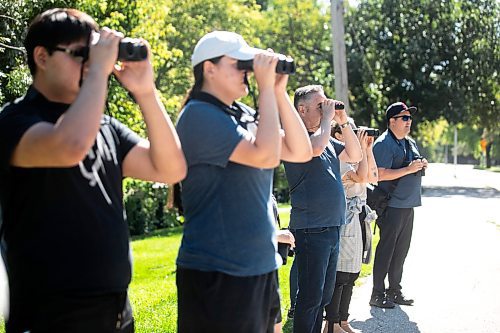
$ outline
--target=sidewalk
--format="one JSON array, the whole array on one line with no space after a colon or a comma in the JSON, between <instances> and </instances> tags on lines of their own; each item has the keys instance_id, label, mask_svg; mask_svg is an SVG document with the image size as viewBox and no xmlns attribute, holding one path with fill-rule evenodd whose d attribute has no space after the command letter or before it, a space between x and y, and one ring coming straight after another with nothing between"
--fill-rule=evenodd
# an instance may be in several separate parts
<instances>
[{"instance_id":1,"label":"sidewalk","mask_svg":"<svg viewBox=\"0 0 500 333\"><path fill-rule=\"evenodd\" d=\"M364 333L500 333L500 215L497 207L500 207L500 174L481 170L474 170L472 166L460 165L455 169L452 165L432 164L423 180L424 187L423 206L415 209L415 219L412 243L405 267L402 284L404 293L415 300L414 306L397 306L393 309L385 310L368 306L372 285L372 276L365 278L362 285L354 290L350 311L350 322L353 327Z\"/></svg>"},{"instance_id":2,"label":"sidewalk","mask_svg":"<svg viewBox=\"0 0 500 333\"><path fill-rule=\"evenodd\" d=\"M459 165L455 166L451 164L435 163L431 163L430 166L422 180L423 187L455 187L478 188L493 188L500 191L500 173L483 170L476 170L473 165Z\"/></svg>"}]
</instances>

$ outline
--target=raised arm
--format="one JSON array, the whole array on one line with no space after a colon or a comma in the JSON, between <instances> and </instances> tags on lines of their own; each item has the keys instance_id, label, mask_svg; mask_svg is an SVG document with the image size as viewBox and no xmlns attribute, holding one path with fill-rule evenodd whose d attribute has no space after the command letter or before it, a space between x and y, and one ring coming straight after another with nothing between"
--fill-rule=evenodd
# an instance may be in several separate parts
<instances>
[{"instance_id":1,"label":"raised arm","mask_svg":"<svg viewBox=\"0 0 500 333\"><path fill-rule=\"evenodd\" d=\"M335 103L343 104L341 102L329 99L328 99L321 103L320 107L322 112L320 122L320 128L313 134L310 137L314 157L319 156L322 154L329 142L330 137L331 133L331 123L335 114Z\"/></svg>"},{"instance_id":2,"label":"raised arm","mask_svg":"<svg viewBox=\"0 0 500 333\"><path fill-rule=\"evenodd\" d=\"M99 128L107 94L108 77L111 72L116 61L116 57L119 40L123 37L120 33L104 28L100 33L100 38L96 45L90 47L89 61L85 79L75 100L66 112L58 120L55 124L47 122L39 122L28 129L22 137L15 149L11 161L12 165L22 167L70 167L76 165L85 157L95 140ZM50 56L45 48L41 46L37 46L34 51L34 58L38 68L43 71L48 57ZM35 88L42 90L46 82L41 83L35 78ZM55 52L50 57L56 57ZM42 85L41 89L36 85Z\"/></svg>"},{"instance_id":3,"label":"raised arm","mask_svg":"<svg viewBox=\"0 0 500 333\"><path fill-rule=\"evenodd\" d=\"M361 148L360 143L357 137L348 123L347 115L345 109L335 110L335 115L334 119L337 123L341 125L341 129L345 144L345 149L340 153L339 157L341 161L351 163L355 163L361 161L363 154Z\"/></svg>"},{"instance_id":4,"label":"raised arm","mask_svg":"<svg viewBox=\"0 0 500 333\"><path fill-rule=\"evenodd\" d=\"M357 171L350 171L344 176L348 179L356 183L368 183L368 164L366 151L368 143L367 142L367 136L365 131L359 128L357 135L363 154L362 158L358 165Z\"/></svg>"},{"instance_id":5,"label":"raised arm","mask_svg":"<svg viewBox=\"0 0 500 333\"><path fill-rule=\"evenodd\" d=\"M378 170L373 152L373 148L374 138L372 137L367 137L367 146L365 152L366 150L367 166L368 167L367 174L368 178L367 182L371 183L375 183L378 182L379 175L378 174Z\"/></svg>"},{"instance_id":6,"label":"raised arm","mask_svg":"<svg viewBox=\"0 0 500 333\"><path fill-rule=\"evenodd\" d=\"M148 47L148 60L136 62L125 62L119 67L115 68L114 73L125 88L132 93L142 112L146 126L148 136L148 140L143 140L128 153L123 163L123 175L144 180L168 183L175 183L181 180L186 176L187 168L181 145L173 124L166 112L154 84L154 77L150 58L149 45L143 41Z\"/></svg>"},{"instance_id":7,"label":"raised arm","mask_svg":"<svg viewBox=\"0 0 500 333\"><path fill-rule=\"evenodd\" d=\"M263 53L255 56L253 64L255 77L257 81L259 92L259 108L260 116L258 130L255 138L249 136L241 140L234 150L230 157L230 161L258 168L273 168L278 166L280 161L281 149L280 127L278 109L274 88L275 82L275 70L278 59L279 58L271 53Z\"/></svg>"},{"instance_id":8,"label":"raised arm","mask_svg":"<svg viewBox=\"0 0 500 333\"><path fill-rule=\"evenodd\" d=\"M278 74L276 80L275 91L281 124L284 131L284 135L282 145L281 159L290 162L308 162L312 157L312 149L310 140L306 129L286 91L286 87L288 79L288 75L284 75Z\"/></svg>"}]
</instances>

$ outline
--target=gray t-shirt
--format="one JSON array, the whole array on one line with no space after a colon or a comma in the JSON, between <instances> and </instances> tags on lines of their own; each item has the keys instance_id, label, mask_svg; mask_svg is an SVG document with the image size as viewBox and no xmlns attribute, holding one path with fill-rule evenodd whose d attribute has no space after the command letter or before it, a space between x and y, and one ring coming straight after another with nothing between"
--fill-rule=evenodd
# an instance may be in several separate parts
<instances>
[{"instance_id":1,"label":"gray t-shirt","mask_svg":"<svg viewBox=\"0 0 500 333\"><path fill-rule=\"evenodd\" d=\"M206 271L216 271L235 276L251 276L265 274L277 269L282 260L276 252L277 246L271 200L271 192L273 171L269 169L257 169L228 161L230 156L237 145L247 133L246 125L223 111L219 106L203 101L191 100L182 111L178 120L177 129L188 166L188 176L182 183L182 199L185 215L184 233L176 265L185 268Z\"/></svg>"},{"instance_id":2,"label":"gray t-shirt","mask_svg":"<svg viewBox=\"0 0 500 333\"><path fill-rule=\"evenodd\" d=\"M343 150L344 146L340 141L330 138L329 142L322 154L305 163L298 163L284 162L287 179L289 184L292 207L290 221L290 228L295 229L301 229L322 227L339 226L345 224L345 215L346 203L344 190L341 179L340 170L340 162L338 156Z\"/></svg>"},{"instance_id":3,"label":"gray t-shirt","mask_svg":"<svg viewBox=\"0 0 500 333\"><path fill-rule=\"evenodd\" d=\"M413 139L409 138L399 140L387 130L375 141L373 149L374 156L378 167L389 169L399 169L406 165L416 157L420 156L417 145ZM388 203L388 207L401 208L409 208L421 206L421 176L418 172L417 174L411 174L401 177L398 182L396 187L392 193L391 198ZM390 181L382 181L378 183L382 189L387 190L390 188ZM408 145L406 145L405 140L408 140ZM407 146L409 150L407 153Z\"/></svg>"}]
</instances>

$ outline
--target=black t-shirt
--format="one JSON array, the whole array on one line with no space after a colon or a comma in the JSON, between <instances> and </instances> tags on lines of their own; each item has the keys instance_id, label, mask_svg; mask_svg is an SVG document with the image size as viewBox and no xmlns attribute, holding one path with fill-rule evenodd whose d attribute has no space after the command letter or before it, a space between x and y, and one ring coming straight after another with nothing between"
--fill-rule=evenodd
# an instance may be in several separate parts
<instances>
[{"instance_id":1,"label":"black t-shirt","mask_svg":"<svg viewBox=\"0 0 500 333\"><path fill-rule=\"evenodd\" d=\"M122 163L126 155L141 140L138 136L114 118L103 116L100 129L94 144L83 161L74 167L54 168L23 168L11 166L9 161L16 146L25 132L36 123L43 121L53 123L68 109L69 105L51 102L31 86L25 97L5 107L0 114L0 200L3 212L4 234L6 249L6 260L12 297L18 300L51 293L96 294L125 291L130 281L131 269L129 258L129 235L122 202Z\"/></svg>"}]
</instances>

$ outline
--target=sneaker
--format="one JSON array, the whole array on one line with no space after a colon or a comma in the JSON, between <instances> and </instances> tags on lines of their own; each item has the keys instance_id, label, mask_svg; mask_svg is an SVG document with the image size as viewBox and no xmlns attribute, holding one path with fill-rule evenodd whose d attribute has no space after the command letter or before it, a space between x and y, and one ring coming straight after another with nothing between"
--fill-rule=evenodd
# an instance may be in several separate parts
<instances>
[{"instance_id":1,"label":"sneaker","mask_svg":"<svg viewBox=\"0 0 500 333\"><path fill-rule=\"evenodd\" d=\"M409 299L404 296L400 291L396 292L387 291L387 298L394 303L401 305L413 305L414 301L413 299Z\"/></svg>"},{"instance_id":2,"label":"sneaker","mask_svg":"<svg viewBox=\"0 0 500 333\"><path fill-rule=\"evenodd\" d=\"M369 303L372 307L373 306L381 308L394 308L395 306L395 304L384 295L372 295L372 296Z\"/></svg>"},{"instance_id":3,"label":"sneaker","mask_svg":"<svg viewBox=\"0 0 500 333\"><path fill-rule=\"evenodd\" d=\"M294 313L295 309L294 308L290 308L288 311L287 315L288 319L293 319L294 317Z\"/></svg>"}]
</instances>

